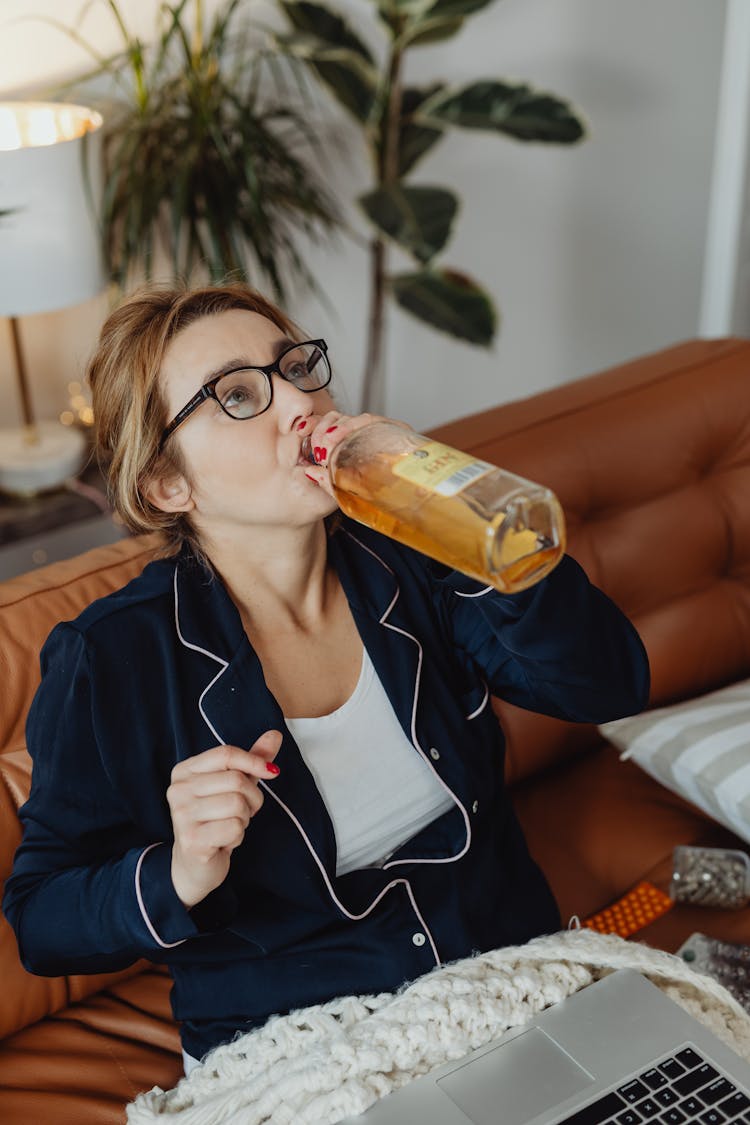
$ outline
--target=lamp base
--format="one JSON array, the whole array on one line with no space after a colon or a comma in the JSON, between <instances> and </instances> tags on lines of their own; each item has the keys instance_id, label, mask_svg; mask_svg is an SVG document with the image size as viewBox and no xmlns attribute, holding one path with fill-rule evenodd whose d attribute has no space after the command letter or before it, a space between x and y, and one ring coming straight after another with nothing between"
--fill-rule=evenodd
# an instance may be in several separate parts
<instances>
[{"instance_id":1,"label":"lamp base","mask_svg":"<svg viewBox=\"0 0 750 1125\"><path fill-rule=\"evenodd\" d=\"M58 487L67 479L76 475L81 468L86 454L87 444L84 434L76 428L64 426L57 422L39 422L33 426L34 440L29 440L28 432L21 428L0 430L0 491L10 495L27 497Z\"/></svg>"}]
</instances>

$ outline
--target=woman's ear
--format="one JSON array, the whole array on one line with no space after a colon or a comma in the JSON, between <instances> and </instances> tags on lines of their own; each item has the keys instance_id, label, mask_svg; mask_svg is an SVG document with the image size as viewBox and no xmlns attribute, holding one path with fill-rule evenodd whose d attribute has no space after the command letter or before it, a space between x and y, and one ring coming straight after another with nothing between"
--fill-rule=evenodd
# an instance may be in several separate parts
<instances>
[{"instance_id":1,"label":"woman's ear","mask_svg":"<svg viewBox=\"0 0 750 1125\"><path fill-rule=\"evenodd\" d=\"M147 483L144 489L144 494L151 504L160 510L168 513L189 512L195 507L191 489L186 479L179 473L174 471L168 474L156 476Z\"/></svg>"}]
</instances>

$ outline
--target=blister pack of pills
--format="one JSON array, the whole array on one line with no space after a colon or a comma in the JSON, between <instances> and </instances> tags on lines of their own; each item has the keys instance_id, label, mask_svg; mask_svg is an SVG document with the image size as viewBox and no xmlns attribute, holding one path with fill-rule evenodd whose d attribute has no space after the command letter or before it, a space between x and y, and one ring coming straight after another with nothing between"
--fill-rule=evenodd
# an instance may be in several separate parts
<instances>
[{"instance_id":1,"label":"blister pack of pills","mask_svg":"<svg viewBox=\"0 0 750 1125\"><path fill-rule=\"evenodd\" d=\"M700 933L693 933L678 951L678 955L695 970L712 977L724 986L746 1010L750 1013L750 946L732 943L710 938Z\"/></svg>"},{"instance_id":2,"label":"blister pack of pills","mask_svg":"<svg viewBox=\"0 0 750 1125\"><path fill-rule=\"evenodd\" d=\"M692 846L677 846L673 853L673 865L670 895L673 900L698 905L728 909L737 909L746 905L750 899L750 857L741 850Z\"/></svg>"}]
</instances>

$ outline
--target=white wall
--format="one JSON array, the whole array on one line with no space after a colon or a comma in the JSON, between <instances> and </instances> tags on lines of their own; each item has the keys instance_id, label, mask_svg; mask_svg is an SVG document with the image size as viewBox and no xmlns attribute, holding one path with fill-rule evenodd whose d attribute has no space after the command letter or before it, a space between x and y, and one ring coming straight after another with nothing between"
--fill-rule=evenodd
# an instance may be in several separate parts
<instances>
[{"instance_id":1,"label":"white wall","mask_svg":"<svg viewBox=\"0 0 750 1125\"><path fill-rule=\"evenodd\" d=\"M503 0L470 20L458 39L412 53L408 80L447 79L458 83L492 75L522 79L570 98L587 116L591 138L575 149L528 146L482 134L455 133L419 166L412 180L455 187L464 205L443 261L480 278L496 296L503 314L496 348L486 353L457 343L396 312L390 318L388 412L421 427L538 391L697 333L726 0ZM312 331L328 336L351 407L357 403L365 331L368 263L364 252L342 239L337 247L312 252L316 272L336 311L328 313L310 299L300 299L290 311ZM60 33L13 20L31 9L71 23L81 0L0 0L0 96L75 72L83 57ZM106 307L104 299L50 316L30 318L24 324L38 413L52 416L64 405L66 381L79 375ZM348 197L367 186L367 167L359 163L356 131L343 131L344 153L331 159L332 182ZM128 0L129 19L145 33L157 0ZM0 386L0 418L12 420L17 407L5 379ZM105 19L95 29L102 49L113 45ZM9 345L0 333L0 372L10 365ZM95 6L84 27L88 35L102 15ZM358 0L357 15L363 21L369 12L366 0Z\"/></svg>"}]
</instances>

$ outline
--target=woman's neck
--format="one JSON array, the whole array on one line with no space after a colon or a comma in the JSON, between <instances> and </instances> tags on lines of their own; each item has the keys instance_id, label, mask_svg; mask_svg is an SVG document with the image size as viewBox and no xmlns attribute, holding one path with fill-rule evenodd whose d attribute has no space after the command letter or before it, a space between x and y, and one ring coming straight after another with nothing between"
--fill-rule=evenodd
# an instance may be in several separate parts
<instances>
[{"instance_id":1,"label":"woman's neck","mask_svg":"<svg viewBox=\"0 0 750 1125\"><path fill-rule=\"evenodd\" d=\"M221 577L240 613L247 630L251 632L266 632L272 630L314 632L325 618L334 588L338 588L338 580L328 565L327 536L325 524L321 521L313 525L296 529L284 528L273 534L252 532L240 538L211 543L208 553L214 567Z\"/></svg>"}]
</instances>

